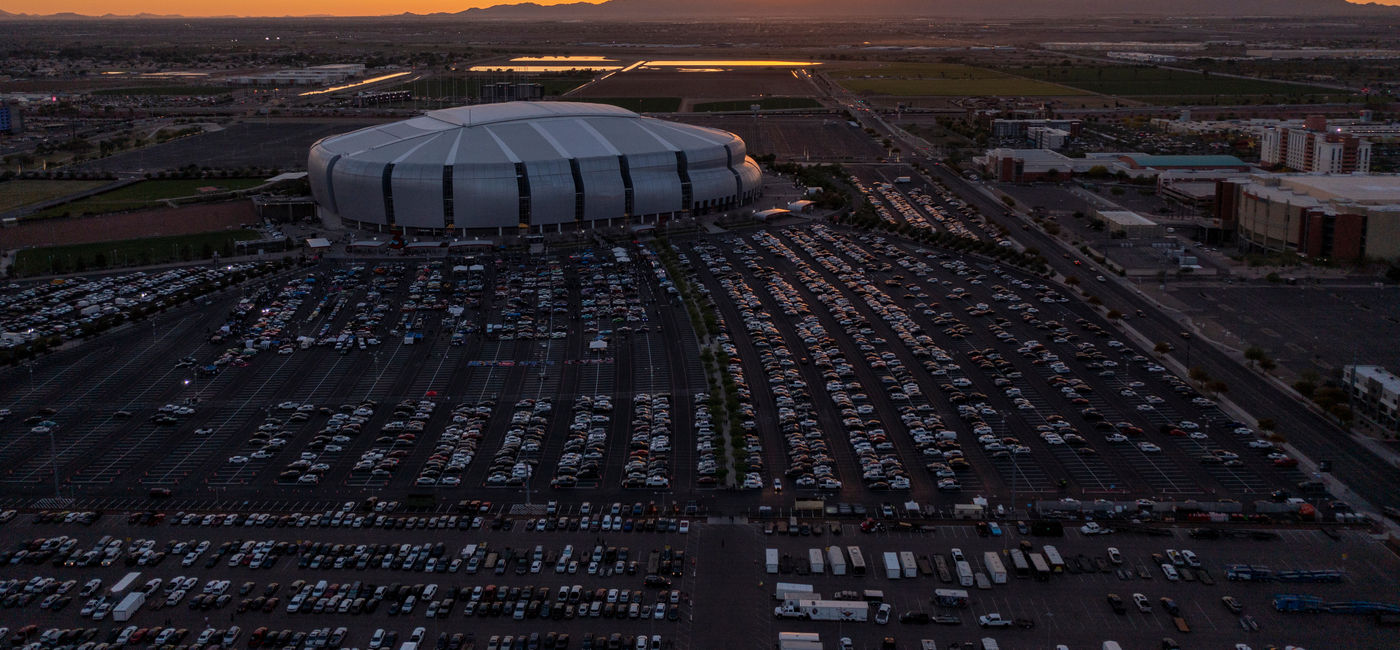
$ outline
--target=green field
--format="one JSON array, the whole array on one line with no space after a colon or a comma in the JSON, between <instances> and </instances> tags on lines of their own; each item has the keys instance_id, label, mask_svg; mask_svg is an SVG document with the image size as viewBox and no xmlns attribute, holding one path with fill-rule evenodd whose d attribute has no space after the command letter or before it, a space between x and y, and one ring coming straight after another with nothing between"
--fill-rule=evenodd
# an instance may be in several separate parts
<instances>
[{"instance_id":1,"label":"green field","mask_svg":"<svg viewBox=\"0 0 1400 650\"><path fill-rule=\"evenodd\" d=\"M999 71L960 64L908 62L856 68L833 69L828 74L845 88L857 93L898 96L1065 96L1086 94L1084 91L1017 76Z\"/></svg>"},{"instance_id":2,"label":"green field","mask_svg":"<svg viewBox=\"0 0 1400 650\"><path fill-rule=\"evenodd\" d=\"M17 252L14 264L14 275L25 276L93 270L113 267L208 259L214 252L226 257L235 253L234 241L259 239L261 234L252 230L233 230L175 236L171 236L26 249Z\"/></svg>"},{"instance_id":3,"label":"green field","mask_svg":"<svg viewBox=\"0 0 1400 650\"><path fill-rule=\"evenodd\" d=\"M1007 68L1006 71L1040 80L1063 84L1102 94L1125 96L1179 96L1183 95L1204 96L1220 95L1231 96L1268 95L1296 96L1335 93L1335 90L1300 84L1236 78L1197 72L1128 65L1106 65L1072 66L1048 65Z\"/></svg>"},{"instance_id":4,"label":"green field","mask_svg":"<svg viewBox=\"0 0 1400 650\"><path fill-rule=\"evenodd\" d=\"M232 92L234 88L219 86L142 86L140 87L108 88L93 90L91 94L96 95L123 96L158 95L177 96L202 96L223 94Z\"/></svg>"},{"instance_id":5,"label":"green field","mask_svg":"<svg viewBox=\"0 0 1400 650\"><path fill-rule=\"evenodd\" d=\"M69 203L51 207L34 214L28 218L45 218L68 215L99 214L148 208L160 206L167 199L199 195L200 187L216 187L223 191L245 189L263 184L266 180L259 178L234 178L230 179L196 179L148 180Z\"/></svg>"},{"instance_id":6,"label":"green field","mask_svg":"<svg viewBox=\"0 0 1400 650\"><path fill-rule=\"evenodd\" d=\"M680 97L661 97L639 98L628 97L618 98L599 98L589 97L580 100L594 103L607 104L621 107L636 112L677 112L682 102Z\"/></svg>"},{"instance_id":7,"label":"green field","mask_svg":"<svg viewBox=\"0 0 1400 650\"><path fill-rule=\"evenodd\" d=\"M818 108L822 105L814 99L803 97L770 97L754 100L740 100L702 103L696 104L691 109L696 112L748 111L753 104L758 104L762 110L800 109Z\"/></svg>"},{"instance_id":8,"label":"green field","mask_svg":"<svg viewBox=\"0 0 1400 650\"><path fill-rule=\"evenodd\" d=\"M0 212L26 205L59 198L64 196L97 188L112 182L103 180L92 181L82 180L26 180L0 181Z\"/></svg>"}]
</instances>

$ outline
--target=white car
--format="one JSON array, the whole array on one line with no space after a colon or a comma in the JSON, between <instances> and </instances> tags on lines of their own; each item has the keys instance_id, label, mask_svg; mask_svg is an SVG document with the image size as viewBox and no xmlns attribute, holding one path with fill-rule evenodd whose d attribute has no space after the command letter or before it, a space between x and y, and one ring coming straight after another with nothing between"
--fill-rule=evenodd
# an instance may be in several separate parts
<instances>
[{"instance_id":1,"label":"white car","mask_svg":"<svg viewBox=\"0 0 1400 650\"><path fill-rule=\"evenodd\" d=\"M876 611L875 620L876 623L882 625L888 624L892 608L890 604L886 603L881 603Z\"/></svg>"},{"instance_id":2,"label":"white car","mask_svg":"<svg viewBox=\"0 0 1400 650\"><path fill-rule=\"evenodd\" d=\"M1150 442L1141 442L1137 445L1141 451L1151 453L1160 452L1161 448L1155 444Z\"/></svg>"},{"instance_id":3,"label":"white car","mask_svg":"<svg viewBox=\"0 0 1400 650\"><path fill-rule=\"evenodd\" d=\"M1270 449L1274 448L1273 443L1267 440L1261 440L1257 439L1249 442L1248 447L1256 449Z\"/></svg>"},{"instance_id":4,"label":"white car","mask_svg":"<svg viewBox=\"0 0 1400 650\"><path fill-rule=\"evenodd\" d=\"M241 464L246 463L250 460L247 456L237 455L229 458L227 462L234 464Z\"/></svg>"},{"instance_id":5,"label":"white car","mask_svg":"<svg viewBox=\"0 0 1400 650\"><path fill-rule=\"evenodd\" d=\"M689 520L684 519L679 522L678 527L678 532L684 534L688 533L690 530L690 524Z\"/></svg>"}]
</instances>

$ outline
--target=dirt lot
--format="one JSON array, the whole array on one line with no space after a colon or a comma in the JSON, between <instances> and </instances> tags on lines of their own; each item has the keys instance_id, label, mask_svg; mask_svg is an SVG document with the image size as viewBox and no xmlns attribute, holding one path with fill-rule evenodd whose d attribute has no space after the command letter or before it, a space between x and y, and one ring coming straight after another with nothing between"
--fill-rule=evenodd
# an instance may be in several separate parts
<instances>
[{"instance_id":1,"label":"dirt lot","mask_svg":"<svg viewBox=\"0 0 1400 650\"><path fill-rule=\"evenodd\" d=\"M590 97L681 97L693 100L717 100L769 96L809 96L815 91L808 83L798 79L788 70L742 70L718 72L683 72L668 70L638 70L617 74L601 82L588 86L568 98L586 99Z\"/></svg>"},{"instance_id":2,"label":"dirt lot","mask_svg":"<svg viewBox=\"0 0 1400 650\"><path fill-rule=\"evenodd\" d=\"M729 131L743 138L751 154L776 154L780 159L819 162L842 162L884 156L880 147L861 131L848 125L846 121L836 116L806 116L766 115L756 118L749 116L707 116L686 114L677 121Z\"/></svg>"},{"instance_id":3,"label":"dirt lot","mask_svg":"<svg viewBox=\"0 0 1400 650\"><path fill-rule=\"evenodd\" d=\"M133 239L148 237L189 234L237 228L241 224L256 223L257 219L250 200L241 200L232 202L141 211L82 218L57 218L23 224L17 227L0 230L0 249L11 249Z\"/></svg>"}]
</instances>

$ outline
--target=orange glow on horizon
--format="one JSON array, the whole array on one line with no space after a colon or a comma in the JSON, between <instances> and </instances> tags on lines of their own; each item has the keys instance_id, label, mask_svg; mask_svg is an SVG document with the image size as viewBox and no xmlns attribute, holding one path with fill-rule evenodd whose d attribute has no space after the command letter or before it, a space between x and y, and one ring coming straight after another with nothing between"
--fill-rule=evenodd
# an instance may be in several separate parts
<instances>
[{"instance_id":1,"label":"orange glow on horizon","mask_svg":"<svg viewBox=\"0 0 1400 650\"><path fill-rule=\"evenodd\" d=\"M309 16L380 16L407 13L423 14L436 13L454 13L468 9L513 3L517 0L410 0L389 4L379 0L304 0L290 5L282 0L246 0L236 3L207 0L192 0L176 3L152 0L10 0L2 7L7 12L42 15L61 13L73 13L92 16L149 14L160 15L179 15L191 17L232 16L261 17ZM544 6L577 1L597 3L603 0L530 0Z\"/></svg>"},{"instance_id":2,"label":"orange glow on horizon","mask_svg":"<svg viewBox=\"0 0 1400 650\"><path fill-rule=\"evenodd\" d=\"M522 2L526 0L410 0L390 6L380 0L305 0L290 6L283 0L247 0L234 4L209 0L193 0L177 4L152 0L9 0L2 9L12 13L44 15L58 13L74 13L94 16L148 14L196 17L223 16L270 17L297 16L375 16L394 15L405 12L419 14L460 12L467 9ZM597 4L603 0L529 0L539 4L548 5L582 1ZM1367 0L1376 4L1400 6L1400 0ZM1361 0L1348 0L1357 3Z\"/></svg>"}]
</instances>

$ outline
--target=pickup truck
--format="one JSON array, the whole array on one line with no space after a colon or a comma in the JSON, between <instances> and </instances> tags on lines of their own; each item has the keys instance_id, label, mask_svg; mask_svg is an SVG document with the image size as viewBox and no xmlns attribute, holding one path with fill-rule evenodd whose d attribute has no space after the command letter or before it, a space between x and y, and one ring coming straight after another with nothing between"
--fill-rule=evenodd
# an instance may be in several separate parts
<instances>
[{"instance_id":1,"label":"pickup truck","mask_svg":"<svg viewBox=\"0 0 1400 650\"><path fill-rule=\"evenodd\" d=\"M1004 618L998 613L990 613L978 617L978 622L980 626L984 628L993 627L1006 627L1017 626L1026 629L1034 627L1034 622L1029 619L1014 619Z\"/></svg>"}]
</instances>

